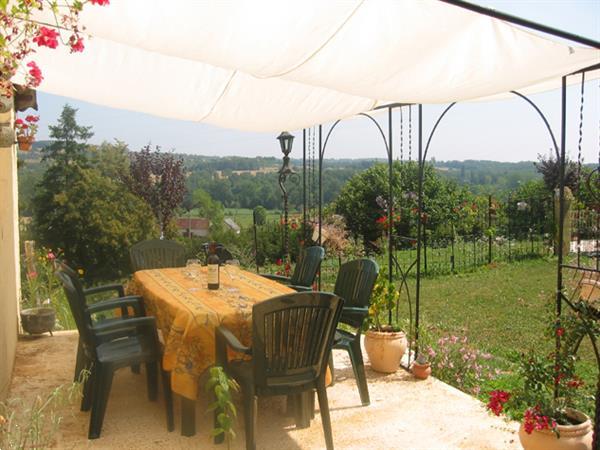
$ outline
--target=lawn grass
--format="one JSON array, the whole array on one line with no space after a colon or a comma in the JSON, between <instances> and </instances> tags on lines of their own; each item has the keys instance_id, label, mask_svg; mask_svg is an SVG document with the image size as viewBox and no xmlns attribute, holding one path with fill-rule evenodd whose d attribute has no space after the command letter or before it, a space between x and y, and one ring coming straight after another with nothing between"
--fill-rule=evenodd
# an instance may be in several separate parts
<instances>
[{"instance_id":1,"label":"lawn grass","mask_svg":"<svg viewBox=\"0 0 600 450\"><path fill-rule=\"evenodd\" d=\"M253 223L253 210L248 208L225 208L225 216L230 217L242 228L252 227ZM281 214L281 211L277 210L267 210L267 221L274 221L279 222Z\"/></svg>"},{"instance_id":2,"label":"lawn grass","mask_svg":"<svg viewBox=\"0 0 600 450\"><path fill-rule=\"evenodd\" d=\"M514 365L508 358L516 353L524 353L533 348L544 354L554 349L554 341L549 334L549 326L552 322L552 315L556 285L556 259L533 259L509 263L502 263L485 266L471 273L422 279L421 288L420 313L422 326L432 328L437 336L452 334L460 336L468 336L470 343L480 350L491 353L494 357L493 365L502 371L502 375L493 380L484 382L481 388L481 399L485 399L489 391L500 388L510 390L521 382L514 374ZM595 392L598 370L590 340L585 339L578 353L577 371L586 384L584 389L591 398L580 407L587 413L593 415L593 396ZM405 299L400 308L400 317L408 317L408 307ZM414 298L415 280L410 280L409 284Z\"/></svg>"}]
</instances>

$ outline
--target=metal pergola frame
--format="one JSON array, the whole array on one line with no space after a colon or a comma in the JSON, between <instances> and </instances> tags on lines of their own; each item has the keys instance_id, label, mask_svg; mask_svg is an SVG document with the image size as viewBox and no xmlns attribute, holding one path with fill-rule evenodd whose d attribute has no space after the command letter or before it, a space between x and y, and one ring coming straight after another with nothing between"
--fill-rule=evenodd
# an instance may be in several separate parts
<instances>
[{"instance_id":1,"label":"metal pergola frame","mask_svg":"<svg viewBox=\"0 0 600 450\"><path fill-rule=\"evenodd\" d=\"M416 345L414 356L418 354L421 284L421 258L423 238L423 226L420 218L423 211L423 181L425 163L432 139L438 126L448 111L458 103L453 102L444 110L435 123L424 147L422 122L423 114L423 105L418 103L418 127L417 131L418 153L418 189L417 252L416 259L406 271L398 270L403 278L399 290L406 286L406 276L416 265L415 311L409 319L414 323L414 338ZM548 132L553 144L554 153L559 163L559 185L558 250L563 248L563 227L565 190L566 140L566 125L567 79L571 76L584 74L600 68L600 63L562 76L561 98L560 146L558 143L546 117L535 103L524 95L516 91L510 92L528 103L537 113ZM459 0L439 0L446 3L530 29L595 48L600 48L599 42L541 24ZM375 109L387 109L388 126L387 135L377 120L367 113L358 114L369 119L377 128L383 140L387 155L388 165L388 223L392 223L394 198L392 186L393 168L393 111L409 105L408 103L395 103L381 106ZM323 125L318 126L318 242L322 241L323 197L323 180L322 173L325 151L332 133L342 120L332 123L323 142ZM582 268L566 265L561 250L558 254L556 292L556 326L559 326L563 301L573 306L564 294L563 269ZM305 231L307 226L307 153L306 128L303 132L303 223ZM393 282L394 254L394 237L391 231L388 235L388 281ZM597 443L596 436L600 436L600 376L597 388L594 433L594 449ZM600 355L593 336L589 336L592 340L598 366L600 370ZM561 344L560 336L556 335L557 358ZM390 309L388 321L392 322L392 313ZM409 347L409 365L411 351Z\"/></svg>"}]
</instances>

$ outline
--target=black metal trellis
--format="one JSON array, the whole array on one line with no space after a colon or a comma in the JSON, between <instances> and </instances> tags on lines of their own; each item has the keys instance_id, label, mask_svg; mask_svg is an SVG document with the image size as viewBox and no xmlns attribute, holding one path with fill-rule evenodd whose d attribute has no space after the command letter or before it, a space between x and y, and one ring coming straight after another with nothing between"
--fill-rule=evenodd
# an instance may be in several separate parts
<instances>
[{"instance_id":1,"label":"black metal trellis","mask_svg":"<svg viewBox=\"0 0 600 450\"><path fill-rule=\"evenodd\" d=\"M562 77L561 106L561 136L559 145L545 116L533 101L515 90L510 92L528 103L537 113L543 122L551 138L555 155L559 162L558 217L553 217L558 225L558 258L556 284L556 327L560 326L563 301L572 308L578 306L570 299L566 298L564 291L563 269L594 270L599 273L600 253L595 259L595 268L582 268L579 257L576 267L565 263L562 253L564 234L564 222L565 210L564 203L565 195L564 184L566 157L566 107L567 95L566 90L568 77L599 69L599 63ZM414 320L415 357L418 352L418 345L421 291L421 262L423 249L424 231L421 220L417 220L417 249L415 261L403 270L392 252L394 242L389 232L389 276L392 281L393 266L400 275L400 292L406 287L409 303L410 320ZM506 14L468 3L461 0L440 0L447 3L514 24L546 33L596 48L600 48L599 42ZM392 223L393 196L391 187L392 175L392 141L393 127L392 122L393 108L400 107L400 162L404 160L404 127L402 106L408 106L408 161L412 160L412 105L394 104L380 107L376 109L388 108L388 141L378 122L367 114L360 114L372 120L377 126L384 140L388 154L390 190L389 194L388 222ZM432 139L442 119L457 103L451 103L438 118L427 139L427 144L423 148L423 106L418 104L418 194L418 219L423 211L423 186L424 166ZM319 186L318 204L319 244L321 240L322 202L322 173L324 152L332 131L340 121L336 121L329 130L324 145L322 139L322 126L319 126ZM600 376L597 388L594 430L594 448L598 448L597 436L600 431ZM414 267L416 271L416 281L414 318L406 279L407 275ZM591 172L586 180L589 193L599 186L600 179L600 141L598 167ZM594 336L590 335L596 356L599 369L600 358ZM558 358L561 344L560 337L556 335L556 353ZM596 229L600 228L600 214L597 214L597 225ZM509 259L511 256L510 239L508 245ZM507 227L510 233L512 225L509 221ZM596 208L600 212L600 199ZM596 249L600 238L596 236Z\"/></svg>"}]
</instances>

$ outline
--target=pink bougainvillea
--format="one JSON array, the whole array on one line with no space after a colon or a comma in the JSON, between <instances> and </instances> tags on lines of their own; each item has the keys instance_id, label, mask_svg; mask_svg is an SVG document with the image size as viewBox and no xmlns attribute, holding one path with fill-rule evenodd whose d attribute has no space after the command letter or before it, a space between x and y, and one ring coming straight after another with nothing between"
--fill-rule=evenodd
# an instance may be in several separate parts
<instances>
[{"instance_id":1,"label":"pink bougainvillea","mask_svg":"<svg viewBox=\"0 0 600 450\"><path fill-rule=\"evenodd\" d=\"M79 15L87 3L94 5L105 6L109 4L109 0L65 0L58 3L51 0L17 0L10 2L0 2L0 34L3 38L0 42L0 94L11 97L13 90L12 78L21 70L27 87L36 88L42 83L43 79L42 71L35 61L29 59L38 49L44 47L52 49L56 49L62 45L68 47L71 53L84 51L84 41L81 35L85 28L79 24ZM35 20L35 15L47 10L53 11L54 24L41 24Z\"/></svg>"}]
</instances>

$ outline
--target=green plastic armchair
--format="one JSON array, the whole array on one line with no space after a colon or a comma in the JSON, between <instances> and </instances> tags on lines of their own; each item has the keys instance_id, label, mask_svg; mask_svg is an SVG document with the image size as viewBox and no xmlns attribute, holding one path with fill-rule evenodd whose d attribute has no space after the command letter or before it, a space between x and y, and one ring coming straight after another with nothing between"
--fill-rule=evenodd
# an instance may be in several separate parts
<instances>
[{"instance_id":1,"label":"green plastic armchair","mask_svg":"<svg viewBox=\"0 0 600 450\"><path fill-rule=\"evenodd\" d=\"M133 245L130 249L130 254L131 264L133 272L146 269L154 269L174 267L184 267L186 262L185 255L185 248L176 242L167 240L154 239L140 242Z\"/></svg>"},{"instance_id":2,"label":"green plastic armchair","mask_svg":"<svg viewBox=\"0 0 600 450\"><path fill-rule=\"evenodd\" d=\"M340 323L347 325L346 329L337 329L334 340L333 348L346 350L350 357L362 404L367 406L370 402L360 342L361 333L364 320L367 318L371 294L373 290L379 271L377 263L369 259L360 259L345 263L340 268L335 284L334 293L344 299L345 303L341 314ZM331 358L330 363L333 379L333 362Z\"/></svg>"},{"instance_id":3,"label":"green plastic armchair","mask_svg":"<svg viewBox=\"0 0 600 450\"><path fill-rule=\"evenodd\" d=\"M287 277L279 275L263 274L263 277L287 284L292 288L300 292L312 290L312 285L319 270L321 263L325 256L325 251L323 247L317 246L312 246L305 249L302 253L291 277Z\"/></svg>"},{"instance_id":4,"label":"green plastic armchair","mask_svg":"<svg viewBox=\"0 0 600 450\"><path fill-rule=\"evenodd\" d=\"M161 355L154 317L141 317L129 318L111 322L92 325L91 314L117 307L117 302L101 302L84 309L84 295L81 289L74 285L70 276L59 268L57 275L62 284L80 335L80 341L88 363L86 368L91 373L84 383L81 411L91 411L88 439L94 439L100 436L105 413L114 373L118 369L134 365L146 364L148 398L153 401L157 399L157 373L161 360ZM167 427L170 432L174 429L171 391L169 378L166 372L162 371L163 387L167 409Z\"/></svg>"},{"instance_id":5,"label":"green plastic armchair","mask_svg":"<svg viewBox=\"0 0 600 450\"><path fill-rule=\"evenodd\" d=\"M145 314L142 297L136 296L125 296L123 286L119 284L106 285L84 289L79 277L77 273L63 261L58 261L58 268L69 277L71 282L78 292L82 294L79 298L81 302L81 307L90 313L92 320L92 327L100 323L104 324L128 318L130 310L133 310L133 317L143 317ZM85 368L88 363L86 360L81 341L78 344L74 380L75 382L79 379L81 371ZM88 300L94 294L115 291L118 297L93 303ZM121 309L121 316L105 318L95 318L92 314L99 313L110 312ZM139 373L139 367L134 365L131 370L135 373Z\"/></svg>"},{"instance_id":6,"label":"green plastic armchair","mask_svg":"<svg viewBox=\"0 0 600 450\"><path fill-rule=\"evenodd\" d=\"M246 438L246 450L256 449L256 396L289 395L300 395L317 391L327 449L333 449L333 441L329 409L325 384L325 373L335 331L343 303L341 298L331 293L313 292L301 292L277 297L254 305L252 312L252 347L245 347L225 326L219 326L216 330L216 363L224 368L225 372L239 383L243 397ZM228 348L243 355L251 355L252 359L228 359Z\"/></svg>"}]
</instances>

